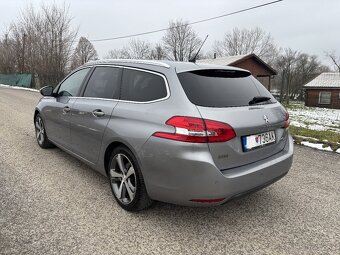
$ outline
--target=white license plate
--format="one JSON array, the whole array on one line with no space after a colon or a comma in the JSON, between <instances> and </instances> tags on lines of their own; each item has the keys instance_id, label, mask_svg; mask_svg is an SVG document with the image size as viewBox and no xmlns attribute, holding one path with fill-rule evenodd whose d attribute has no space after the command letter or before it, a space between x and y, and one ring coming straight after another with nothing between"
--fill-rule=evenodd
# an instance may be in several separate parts
<instances>
[{"instance_id":1,"label":"white license plate","mask_svg":"<svg viewBox=\"0 0 340 255\"><path fill-rule=\"evenodd\" d=\"M242 137L242 139L244 151L248 151L256 148L259 147L273 143L275 143L276 140L274 131L271 131L263 133L247 136Z\"/></svg>"}]
</instances>

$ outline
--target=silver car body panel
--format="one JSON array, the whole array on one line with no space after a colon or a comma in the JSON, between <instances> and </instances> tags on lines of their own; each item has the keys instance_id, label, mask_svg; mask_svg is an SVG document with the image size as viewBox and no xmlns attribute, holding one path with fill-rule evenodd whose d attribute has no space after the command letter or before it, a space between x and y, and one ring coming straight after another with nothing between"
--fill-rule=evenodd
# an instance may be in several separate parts
<instances>
[{"instance_id":1,"label":"silver car body panel","mask_svg":"<svg viewBox=\"0 0 340 255\"><path fill-rule=\"evenodd\" d=\"M193 145L183 144L179 149L174 141L168 140L164 142L152 136L143 148L141 153L143 161L143 174L145 178L149 195L156 200L184 205L191 205L196 204L190 199L208 199L225 198L220 203L251 190L262 186L285 175L291 166L293 157L293 142L291 136L286 142L284 149L280 152L266 159L260 160L250 164L222 171L217 168L211 155L206 145L200 144Z\"/></svg>"},{"instance_id":2,"label":"silver car body panel","mask_svg":"<svg viewBox=\"0 0 340 255\"><path fill-rule=\"evenodd\" d=\"M198 108L203 118L225 122L232 126L236 133L237 137L225 143L210 143L209 147L215 163L219 169L226 169L248 164L271 156L279 152L284 148L287 138L288 132L283 128L285 120L285 111L279 103L271 104L259 106L239 107L221 108L199 107ZM242 147L241 136L256 134L274 130L275 131L276 137L276 143L269 146L265 146L252 151L244 152ZM269 122L265 124L264 115L268 116ZM251 126L248 122L251 121Z\"/></svg>"}]
</instances>

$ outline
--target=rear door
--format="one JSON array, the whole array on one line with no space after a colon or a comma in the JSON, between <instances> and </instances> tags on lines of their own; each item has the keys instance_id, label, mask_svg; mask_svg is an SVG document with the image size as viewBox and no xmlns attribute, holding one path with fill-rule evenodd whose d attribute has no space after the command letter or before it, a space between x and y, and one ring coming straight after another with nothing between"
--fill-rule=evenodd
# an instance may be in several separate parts
<instances>
[{"instance_id":1,"label":"rear door","mask_svg":"<svg viewBox=\"0 0 340 255\"><path fill-rule=\"evenodd\" d=\"M90 69L91 68L84 68L73 73L69 76L59 85L57 95L43 110L45 120L45 124L49 139L66 148L70 148L71 146L70 128L71 114L71 110L76 99L75 99L79 94L81 86Z\"/></svg>"},{"instance_id":2,"label":"rear door","mask_svg":"<svg viewBox=\"0 0 340 255\"><path fill-rule=\"evenodd\" d=\"M169 97L170 93L167 82L166 77L162 74L151 71L127 67L124 67L122 80L120 101L115 109L110 123L110 127L116 136L123 140L137 151L138 151L154 131L155 126L157 126L159 122L158 118L161 118L169 106L165 100Z\"/></svg>"},{"instance_id":3,"label":"rear door","mask_svg":"<svg viewBox=\"0 0 340 255\"><path fill-rule=\"evenodd\" d=\"M209 143L209 148L216 164L221 169L226 169L252 163L271 156L277 153L283 149L287 138L287 132L285 128L285 110L264 87L264 86L248 73L243 71L227 70L200 70L177 74L181 83L190 101L196 105L203 119L209 119L224 122L232 126L236 134L235 138L227 142L215 143ZM265 101L254 103L253 98L261 98ZM253 142L255 147L248 146L252 138ZM261 145L261 138L264 142Z\"/></svg>"},{"instance_id":4,"label":"rear door","mask_svg":"<svg viewBox=\"0 0 340 255\"><path fill-rule=\"evenodd\" d=\"M118 97L119 99L121 75L122 69L117 67L103 66L97 66L94 70L86 86L82 97L77 98L73 106L72 115L71 133L72 145L72 150L80 156L92 163L96 163L98 159L104 132L110 118L113 110L117 104Z\"/></svg>"}]
</instances>

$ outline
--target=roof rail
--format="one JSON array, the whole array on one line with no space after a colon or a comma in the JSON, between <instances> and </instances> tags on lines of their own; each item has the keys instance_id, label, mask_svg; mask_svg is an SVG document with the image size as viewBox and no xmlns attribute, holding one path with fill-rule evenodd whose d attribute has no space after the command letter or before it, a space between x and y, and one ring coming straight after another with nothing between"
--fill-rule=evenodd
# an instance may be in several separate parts
<instances>
[{"instance_id":1,"label":"roof rail","mask_svg":"<svg viewBox=\"0 0 340 255\"><path fill-rule=\"evenodd\" d=\"M150 65L159 66L167 68L170 68L170 65L167 64L159 61L147 60L128 59L105 59L103 60L90 61L85 64L85 65L96 64L107 64L122 63L126 63L141 64L145 64Z\"/></svg>"}]
</instances>

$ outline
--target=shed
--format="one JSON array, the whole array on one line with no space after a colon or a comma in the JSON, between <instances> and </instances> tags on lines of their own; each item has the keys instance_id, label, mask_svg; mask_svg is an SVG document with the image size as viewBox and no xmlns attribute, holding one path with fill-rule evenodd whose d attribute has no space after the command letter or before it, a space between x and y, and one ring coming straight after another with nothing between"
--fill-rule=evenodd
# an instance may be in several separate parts
<instances>
[{"instance_id":1,"label":"shed","mask_svg":"<svg viewBox=\"0 0 340 255\"><path fill-rule=\"evenodd\" d=\"M205 59L199 60L196 62L204 63L220 65L238 67L250 71L254 77L256 77L270 92L271 86L271 80L274 75L277 75L277 71L275 70L255 54L253 53L249 54L224 57L210 59Z\"/></svg>"},{"instance_id":2,"label":"shed","mask_svg":"<svg viewBox=\"0 0 340 255\"><path fill-rule=\"evenodd\" d=\"M304 84L305 94L305 105L312 107L322 107L327 108L340 109L340 73L331 73L323 73L318 76L314 79L305 85Z\"/></svg>"}]
</instances>

